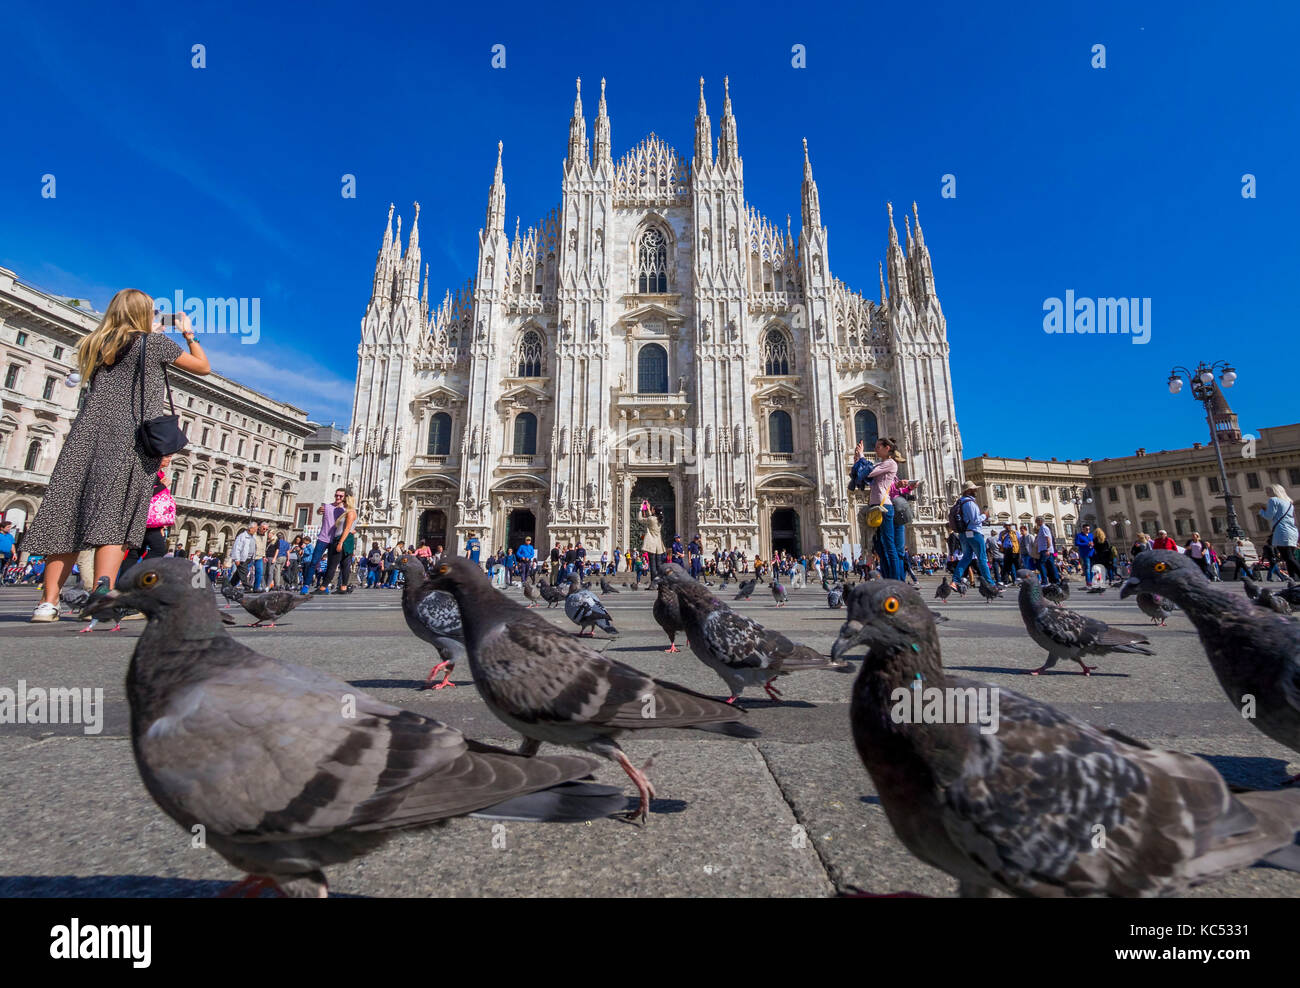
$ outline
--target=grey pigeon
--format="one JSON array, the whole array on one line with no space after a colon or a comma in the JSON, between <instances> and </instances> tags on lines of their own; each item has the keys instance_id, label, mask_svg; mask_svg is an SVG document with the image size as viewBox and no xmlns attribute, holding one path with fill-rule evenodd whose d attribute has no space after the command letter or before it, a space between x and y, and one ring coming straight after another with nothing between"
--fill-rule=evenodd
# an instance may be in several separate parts
<instances>
[{"instance_id":1,"label":"grey pigeon","mask_svg":"<svg viewBox=\"0 0 1300 988\"><path fill-rule=\"evenodd\" d=\"M1068 578L1062 577L1058 584L1049 584L1042 586L1042 595L1048 600L1057 604L1063 604L1069 599L1070 593L1070 586Z\"/></svg>"},{"instance_id":2,"label":"grey pigeon","mask_svg":"<svg viewBox=\"0 0 1300 988\"><path fill-rule=\"evenodd\" d=\"M783 694L772 685L777 677L804 670L827 669L844 672L852 671L850 665L828 659L808 646L798 644L733 610L690 577L679 565L671 564L664 568L664 578L677 592L682 621L694 654L720 676L730 689L729 704L734 704L746 686L761 685L772 699L777 700Z\"/></svg>"},{"instance_id":3,"label":"grey pigeon","mask_svg":"<svg viewBox=\"0 0 1300 988\"><path fill-rule=\"evenodd\" d=\"M738 600L749 599L756 586L758 580L756 576L748 581L741 581L738 585L738 592L733 599Z\"/></svg>"},{"instance_id":4,"label":"grey pigeon","mask_svg":"<svg viewBox=\"0 0 1300 988\"><path fill-rule=\"evenodd\" d=\"M967 590L970 588L964 579L955 582L953 586L960 597L966 596Z\"/></svg>"},{"instance_id":5,"label":"grey pigeon","mask_svg":"<svg viewBox=\"0 0 1300 988\"><path fill-rule=\"evenodd\" d=\"M260 627L264 621L270 621L269 627L274 628L276 619L283 616L310 598L297 592L277 590L262 593L241 595L238 602L248 613L257 619L250 627Z\"/></svg>"},{"instance_id":6,"label":"grey pigeon","mask_svg":"<svg viewBox=\"0 0 1300 988\"><path fill-rule=\"evenodd\" d=\"M676 634L684 630L676 590L669 581L661 579L653 609L653 615L656 621L668 636L670 646L663 651L675 653L680 651L675 642Z\"/></svg>"},{"instance_id":7,"label":"grey pigeon","mask_svg":"<svg viewBox=\"0 0 1300 988\"><path fill-rule=\"evenodd\" d=\"M1085 655L1105 655L1112 652L1155 654L1148 646L1151 642L1144 635L1113 628L1102 622L1064 608L1046 603L1043 599L1043 589L1033 575L1027 575L1020 580L1019 606L1022 619L1031 638L1049 653L1045 664L1030 673L1035 676L1052 668L1060 658L1072 659L1080 665L1084 676L1089 675L1097 667L1085 665L1081 657Z\"/></svg>"},{"instance_id":8,"label":"grey pigeon","mask_svg":"<svg viewBox=\"0 0 1300 988\"><path fill-rule=\"evenodd\" d=\"M1001 597L1003 591L1001 586L991 586L984 581L981 576L976 579L977 587L981 596L985 598L986 604Z\"/></svg>"},{"instance_id":9,"label":"grey pigeon","mask_svg":"<svg viewBox=\"0 0 1300 988\"><path fill-rule=\"evenodd\" d=\"M1214 587L1194 562L1171 550L1153 550L1139 554L1132 564L1131 575L1121 589L1121 598L1139 592L1157 593L1179 605L1195 627L1214 672L1231 703L1239 712L1253 711L1249 721L1271 739L1300 752L1300 623L1252 605L1238 594Z\"/></svg>"},{"instance_id":10,"label":"grey pigeon","mask_svg":"<svg viewBox=\"0 0 1300 988\"><path fill-rule=\"evenodd\" d=\"M1300 584L1288 580L1287 586L1274 592L1274 595L1285 599L1293 608L1300 608Z\"/></svg>"},{"instance_id":11,"label":"grey pigeon","mask_svg":"<svg viewBox=\"0 0 1300 988\"><path fill-rule=\"evenodd\" d=\"M957 878L962 896L983 897L996 890L1020 897L1167 896L1256 862L1299 871L1300 791L1233 793L1211 765L1191 755L1155 749L1072 718L1046 704L1007 689L945 674L937 632L917 591L895 580L867 583L854 627L846 624L831 653L837 656L861 640L869 648L854 686L850 715L855 746L898 838L918 859ZM953 715L929 717L931 698ZM924 695L925 715L910 714L921 700Z\"/></svg>"},{"instance_id":12,"label":"grey pigeon","mask_svg":"<svg viewBox=\"0 0 1300 988\"><path fill-rule=\"evenodd\" d=\"M785 606L787 602L787 591L785 586L779 582L779 576L774 573L772 578L771 587L771 592L777 607Z\"/></svg>"},{"instance_id":13,"label":"grey pigeon","mask_svg":"<svg viewBox=\"0 0 1300 988\"><path fill-rule=\"evenodd\" d=\"M164 558L138 564L118 578L117 590L90 605L97 613L115 606L138 607L149 618L130 663L126 684L134 755L143 783L159 807L188 831L201 825L207 844L249 877L235 888L246 893L270 885L289 896L324 896L328 889L323 869L375 849L392 830L421 826L472 813L497 819L576 821L609 816L625 804L621 795L610 787L570 781L589 776L594 764L582 757L527 758L473 741L442 723L383 702L312 669L261 655L228 636L204 577L184 558Z\"/></svg>"},{"instance_id":14,"label":"grey pigeon","mask_svg":"<svg viewBox=\"0 0 1300 988\"><path fill-rule=\"evenodd\" d=\"M80 587L67 586L60 590L58 600L73 612L79 612L83 610L90 598L90 591Z\"/></svg>"},{"instance_id":15,"label":"grey pigeon","mask_svg":"<svg viewBox=\"0 0 1300 988\"><path fill-rule=\"evenodd\" d=\"M954 590L952 584L945 577L936 588L934 598L944 602L950 597Z\"/></svg>"},{"instance_id":16,"label":"grey pigeon","mask_svg":"<svg viewBox=\"0 0 1300 988\"><path fill-rule=\"evenodd\" d=\"M663 728L689 728L745 738L758 736L758 731L740 722L742 712L711 698L665 681L653 679L631 667L607 658L511 600L499 600L483 572L463 556L444 560L430 576L434 587L455 595L464 623L468 656L476 687L493 715L525 737L520 752L531 756L543 742L573 746L619 763L637 787L641 801L633 816L645 821L654 791L643 771L634 767L615 740L627 731Z\"/></svg>"},{"instance_id":17,"label":"grey pigeon","mask_svg":"<svg viewBox=\"0 0 1300 988\"><path fill-rule=\"evenodd\" d=\"M522 582L522 591L524 595L529 601L528 608L536 607L540 596L536 583L531 576Z\"/></svg>"},{"instance_id":18,"label":"grey pigeon","mask_svg":"<svg viewBox=\"0 0 1300 988\"><path fill-rule=\"evenodd\" d=\"M564 602L565 612L569 619L579 626L579 635L586 633L594 638L594 628L599 627L608 634L617 635L618 632L599 597L590 590L577 589L568 594Z\"/></svg>"},{"instance_id":19,"label":"grey pigeon","mask_svg":"<svg viewBox=\"0 0 1300 988\"><path fill-rule=\"evenodd\" d=\"M1142 612L1152 619L1153 623L1158 623L1164 627L1167 622L1167 616L1175 610L1175 605L1158 594L1139 592L1136 597L1137 605Z\"/></svg>"},{"instance_id":20,"label":"grey pigeon","mask_svg":"<svg viewBox=\"0 0 1300 988\"><path fill-rule=\"evenodd\" d=\"M840 609L843 605L843 589L836 585L827 591L827 606L831 609Z\"/></svg>"},{"instance_id":21,"label":"grey pigeon","mask_svg":"<svg viewBox=\"0 0 1300 988\"><path fill-rule=\"evenodd\" d=\"M1292 614L1292 609L1285 597L1274 594L1270 589L1261 587L1247 574L1243 574L1243 583L1247 597L1259 607L1284 615Z\"/></svg>"},{"instance_id":22,"label":"grey pigeon","mask_svg":"<svg viewBox=\"0 0 1300 988\"><path fill-rule=\"evenodd\" d=\"M120 622L130 608L119 606L103 606L103 602L112 595L108 576L103 576L98 579L95 589L91 591L79 615L83 617L89 615L93 618L86 627L80 629L78 633L88 633L93 631L101 621L95 615L101 614L111 615L114 620L114 625L109 631L120 631Z\"/></svg>"},{"instance_id":23,"label":"grey pigeon","mask_svg":"<svg viewBox=\"0 0 1300 988\"><path fill-rule=\"evenodd\" d=\"M238 603L243 597L245 592L242 588L226 583L221 588L221 594L227 602L224 606L228 609L231 603Z\"/></svg>"},{"instance_id":24,"label":"grey pigeon","mask_svg":"<svg viewBox=\"0 0 1300 988\"><path fill-rule=\"evenodd\" d=\"M537 588L543 599L547 601L549 607L554 607L555 605L564 601L567 595L567 591L558 589L545 582L540 582Z\"/></svg>"},{"instance_id":25,"label":"grey pigeon","mask_svg":"<svg viewBox=\"0 0 1300 988\"><path fill-rule=\"evenodd\" d=\"M432 588L425 567L417 558L408 555L402 557L399 564L405 578L402 595L402 612L408 627L420 639L434 646L440 659L428 675L426 686L438 690L456 685L449 678L457 662L465 657L464 635L458 606L451 595ZM433 684L434 676L440 671L444 672L443 680Z\"/></svg>"},{"instance_id":26,"label":"grey pigeon","mask_svg":"<svg viewBox=\"0 0 1300 988\"><path fill-rule=\"evenodd\" d=\"M621 592L612 586L604 575L600 575L599 582L601 589L601 593L606 594L617 594Z\"/></svg>"}]
</instances>

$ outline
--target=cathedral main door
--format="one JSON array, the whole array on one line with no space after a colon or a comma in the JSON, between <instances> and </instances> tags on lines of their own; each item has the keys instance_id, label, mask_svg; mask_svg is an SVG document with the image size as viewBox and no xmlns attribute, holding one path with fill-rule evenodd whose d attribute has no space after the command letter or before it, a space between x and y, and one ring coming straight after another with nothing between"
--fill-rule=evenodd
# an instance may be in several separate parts
<instances>
[{"instance_id":1,"label":"cathedral main door","mask_svg":"<svg viewBox=\"0 0 1300 988\"><path fill-rule=\"evenodd\" d=\"M447 533L447 522L446 515L443 511L435 509L429 509L422 514L419 527L419 542L428 545L432 551L436 551L440 545L446 547ZM455 551L455 547L451 548Z\"/></svg>"},{"instance_id":2,"label":"cathedral main door","mask_svg":"<svg viewBox=\"0 0 1300 988\"><path fill-rule=\"evenodd\" d=\"M527 509L516 509L511 511L507 518L506 527L506 545L507 551L514 551L523 543L526 537L532 537L534 546L538 546L536 535L536 519L534 513ZM538 548L539 553L543 551L541 547Z\"/></svg>"},{"instance_id":3,"label":"cathedral main door","mask_svg":"<svg viewBox=\"0 0 1300 988\"><path fill-rule=\"evenodd\" d=\"M671 481L665 477L644 477L637 479L631 490L629 509L631 513L630 538L630 547L635 548L640 546L645 530L639 519L639 511L642 500L648 500L651 506L660 508L663 513L662 536L666 550L670 550L674 534L688 535L690 533L679 533L677 527L675 494Z\"/></svg>"}]
</instances>

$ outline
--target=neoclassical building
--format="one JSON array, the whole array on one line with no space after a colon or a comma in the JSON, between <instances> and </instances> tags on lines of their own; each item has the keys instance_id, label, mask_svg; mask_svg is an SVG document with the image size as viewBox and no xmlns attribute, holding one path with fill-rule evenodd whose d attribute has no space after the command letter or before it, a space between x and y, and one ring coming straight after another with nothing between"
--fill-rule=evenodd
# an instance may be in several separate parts
<instances>
[{"instance_id":1,"label":"neoclassical building","mask_svg":"<svg viewBox=\"0 0 1300 988\"><path fill-rule=\"evenodd\" d=\"M735 118L726 88L716 146L701 81L693 154L689 160L652 133L615 160L603 83L590 141L579 89L571 120L559 205L538 224L508 234L501 144L478 245L477 267L463 287L432 306L419 246L419 204L404 247L391 205L361 331L348 478L360 499L366 538L420 540L457 546L473 531L492 547L516 544L528 533L540 544L580 541L596 549L640 544L635 514L643 497L665 509L667 534L702 535L707 548L733 546L751 551L837 549L862 532L845 489L855 439L894 436L908 459L904 474L925 479L913 538L920 548L939 548L946 509L963 473L950 375L946 326L915 204L901 242L891 206L878 300L866 298L834 275L828 235L805 140L799 234L770 221L746 200Z\"/></svg>"}]
</instances>

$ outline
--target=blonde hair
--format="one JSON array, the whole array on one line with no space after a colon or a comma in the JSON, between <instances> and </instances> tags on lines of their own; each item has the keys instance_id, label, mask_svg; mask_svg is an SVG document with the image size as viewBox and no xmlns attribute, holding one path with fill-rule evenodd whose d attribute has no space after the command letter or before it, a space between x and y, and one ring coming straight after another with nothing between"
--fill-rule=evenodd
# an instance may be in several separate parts
<instances>
[{"instance_id":1,"label":"blonde hair","mask_svg":"<svg viewBox=\"0 0 1300 988\"><path fill-rule=\"evenodd\" d=\"M1105 543L1107 540L1104 532L1099 529L1095 529L1093 535L1094 543Z\"/></svg>"},{"instance_id":2,"label":"blonde hair","mask_svg":"<svg viewBox=\"0 0 1300 988\"><path fill-rule=\"evenodd\" d=\"M153 299L138 289L123 289L114 295L99 326L81 340L77 348L79 372L82 382L88 384L95 371L101 366L113 364L121 353L130 345L135 334L149 333L152 329Z\"/></svg>"}]
</instances>

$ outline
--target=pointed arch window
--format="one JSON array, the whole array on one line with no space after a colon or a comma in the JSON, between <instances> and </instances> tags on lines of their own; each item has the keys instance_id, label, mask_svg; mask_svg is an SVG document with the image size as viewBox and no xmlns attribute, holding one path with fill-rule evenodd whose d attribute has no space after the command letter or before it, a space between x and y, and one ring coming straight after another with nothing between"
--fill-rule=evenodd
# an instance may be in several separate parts
<instances>
[{"instance_id":1,"label":"pointed arch window","mask_svg":"<svg viewBox=\"0 0 1300 988\"><path fill-rule=\"evenodd\" d=\"M638 243L638 292L643 294L648 293L665 293L669 290L667 274L668 264L667 240L662 231L656 228L651 228L643 233Z\"/></svg>"},{"instance_id":2,"label":"pointed arch window","mask_svg":"<svg viewBox=\"0 0 1300 988\"><path fill-rule=\"evenodd\" d=\"M854 419L856 441L863 443L868 456L874 448L879 436L877 418L873 412L864 409L857 412Z\"/></svg>"},{"instance_id":3,"label":"pointed arch window","mask_svg":"<svg viewBox=\"0 0 1300 988\"><path fill-rule=\"evenodd\" d=\"M539 377L544 375L544 352L541 334L531 329L523 335L519 346L518 377Z\"/></svg>"},{"instance_id":4,"label":"pointed arch window","mask_svg":"<svg viewBox=\"0 0 1300 988\"><path fill-rule=\"evenodd\" d=\"M28 472L32 472L36 470L40 458L41 450L41 442L38 440L33 440L29 443L24 462L24 470Z\"/></svg>"},{"instance_id":5,"label":"pointed arch window","mask_svg":"<svg viewBox=\"0 0 1300 988\"><path fill-rule=\"evenodd\" d=\"M516 417L514 429L514 454L519 455L535 455L537 439L537 420L535 415L525 411Z\"/></svg>"},{"instance_id":6,"label":"pointed arch window","mask_svg":"<svg viewBox=\"0 0 1300 988\"><path fill-rule=\"evenodd\" d=\"M438 413L431 417L426 450L428 456L448 456L450 452L451 417L445 413Z\"/></svg>"},{"instance_id":7,"label":"pointed arch window","mask_svg":"<svg viewBox=\"0 0 1300 988\"><path fill-rule=\"evenodd\" d=\"M791 416L783 410L776 410L769 415L769 450L773 453L784 453L788 454L794 452L792 421Z\"/></svg>"},{"instance_id":8,"label":"pointed arch window","mask_svg":"<svg viewBox=\"0 0 1300 988\"><path fill-rule=\"evenodd\" d=\"M663 394L668 392L668 370L667 353L663 346L651 342L642 347L638 354L638 394Z\"/></svg>"},{"instance_id":9,"label":"pointed arch window","mask_svg":"<svg viewBox=\"0 0 1300 988\"><path fill-rule=\"evenodd\" d=\"M765 375L790 375L793 371L793 362L789 337L779 329L771 329L765 334L761 349Z\"/></svg>"}]
</instances>

